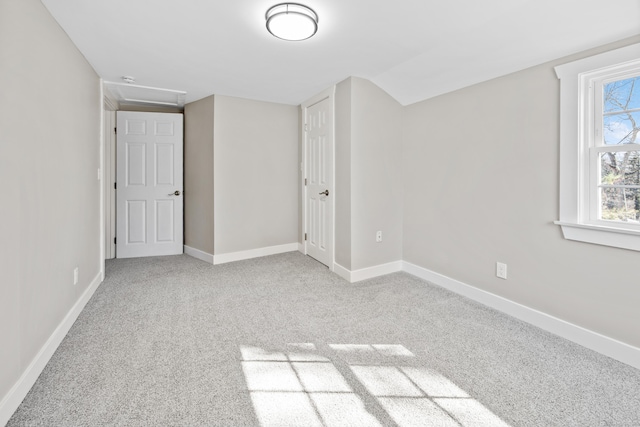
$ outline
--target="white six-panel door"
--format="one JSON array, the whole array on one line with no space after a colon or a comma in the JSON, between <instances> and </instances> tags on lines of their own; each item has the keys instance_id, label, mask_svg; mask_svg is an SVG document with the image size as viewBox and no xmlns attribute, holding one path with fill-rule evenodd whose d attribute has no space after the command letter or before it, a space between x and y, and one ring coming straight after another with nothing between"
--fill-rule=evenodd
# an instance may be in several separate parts
<instances>
[{"instance_id":1,"label":"white six-panel door","mask_svg":"<svg viewBox=\"0 0 640 427\"><path fill-rule=\"evenodd\" d=\"M117 180L116 203L117 207L116 222L116 257L121 258L181 254L183 250L183 114L128 112L118 111L117 116Z\"/></svg>"},{"instance_id":2,"label":"white six-panel door","mask_svg":"<svg viewBox=\"0 0 640 427\"><path fill-rule=\"evenodd\" d=\"M307 184L306 189L306 225L307 233L306 250L308 255L331 268L333 264L333 240L334 236L333 225L334 206L333 181L333 116L332 101L329 97L324 99L310 106L305 109L306 136L305 140Z\"/></svg>"}]
</instances>

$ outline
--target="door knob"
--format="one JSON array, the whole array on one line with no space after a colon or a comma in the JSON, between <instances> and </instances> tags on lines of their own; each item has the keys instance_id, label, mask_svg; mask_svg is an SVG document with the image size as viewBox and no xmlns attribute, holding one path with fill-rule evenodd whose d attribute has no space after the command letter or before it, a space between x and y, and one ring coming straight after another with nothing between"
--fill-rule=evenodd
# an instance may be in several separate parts
<instances>
[{"instance_id":1,"label":"door knob","mask_svg":"<svg viewBox=\"0 0 640 427\"><path fill-rule=\"evenodd\" d=\"M327 196L329 195L329 191L328 189L323 192L319 193L319 195L323 195Z\"/></svg>"},{"instance_id":2,"label":"door knob","mask_svg":"<svg viewBox=\"0 0 640 427\"><path fill-rule=\"evenodd\" d=\"M173 193L167 194L170 196L179 196L181 194L179 190L177 190Z\"/></svg>"}]
</instances>

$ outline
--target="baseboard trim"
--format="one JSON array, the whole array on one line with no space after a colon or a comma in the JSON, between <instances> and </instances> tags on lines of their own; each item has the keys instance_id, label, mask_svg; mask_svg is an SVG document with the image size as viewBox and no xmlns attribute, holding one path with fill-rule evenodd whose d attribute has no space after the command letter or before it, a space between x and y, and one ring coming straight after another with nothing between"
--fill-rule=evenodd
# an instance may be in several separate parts
<instances>
[{"instance_id":1,"label":"baseboard trim","mask_svg":"<svg viewBox=\"0 0 640 427\"><path fill-rule=\"evenodd\" d=\"M430 270L405 261L397 261L354 271L349 270L334 262L334 272L348 281L355 282L399 271L405 272L497 310L628 365L640 369L640 349L515 302ZM102 282L104 275L102 270L95 277L89 286L57 327L21 376L0 403L0 426L6 424L28 393L81 312ZM288 244L213 256L199 250L185 246L185 253L196 258L201 259L198 255L205 257L204 261L211 262L207 257L217 264L300 250L301 243Z\"/></svg>"},{"instance_id":2,"label":"baseboard trim","mask_svg":"<svg viewBox=\"0 0 640 427\"><path fill-rule=\"evenodd\" d=\"M488 292L451 278L405 261L402 270L407 273L415 276L441 287L485 305L549 332L638 369L640 369L640 348L624 343L526 306Z\"/></svg>"},{"instance_id":3,"label":"baseboard trim","mask_svg":"<svg viewBox=\"0 0 640 427\"><path fill-rule=\"evenodd\" d=\"M378 265L357 270L351 271L351 282L356 282L401 271L403 266L403 261L395 261L389 263Z\"/></svg>"},{"instance_id":4,"label":"baseboard trim","mask_svg":"<svg viewBox=\"0 0 640 427\"><path fill-rule=\"evenodd\" d=\"M571 323L505 298L480 289L468 284L405 261L398 261L358 270L352 271L334 262L334 272L349 282L352 283L400 271L405 272L499 311L556 335L631 366L640 369L640 348L635 347Z\"/></svg>"},{"instance_id":5,"label":"baseboard trim","mask_svg":"<svg viewBox=\"0 0 640 427\"><path fill-rule=\"evenodd\" d=\"M298 251L306 255L305 247L304 243L298 243Z\"/></svg>"},{"instance_id":6,"label":"baseboard trim","mask_svg":"<svg viewBox=\"0 0 640 427\"><path fill-rule=\"evenodd\" d=\"M190 247L186 245L184 245L184 253L195 258L209 263L212 264L214 263L214 255L208 253L195 248Z\"/></svg>"},{"instance_id":7,"label":"baseboard trim","mask_svg":"<svg viewBox=\"0 0 640 427\"><path fill-rule=\"evenodd\" d=\"M352 271L349 270L339 264L334 263L334 272L348 281L352 283L396 272L402 271L403 265L403 261L395 261L388 263L374 266Z\"/></svg>"},{"instance_id":8,"label":"baseboard trim","mask_svg":"<svg viewBox=\"0 0 640 427\"><path fill-rule=\"evenodd\" d=\"M344 279L351 283L351 271L347 269L339 264L334 262L333 268L333 272Z\"/></svg>"},{"instance_id":9,"label":"baseboard trim","mask_svg":"<svg viewBox=\"0 0 640 427\"><path fill-rule=\"evenodd\" d=\"M213 255L213 264L217 265L220 264L237 261L249 259L282 253L296 251L298 250L298 243L293 243L280 245L236 252L217 255Z\"/></svg>"},{"instance_id":10,"label":"baseboard trim","mask_svg":"<svg viewBox=\"0 0 640 427\"><path fill-rule=\"evenodd\" d=\"M97 274L88 287L79 299L72 307L64 318L54 331L28 366L21 376L0 403L0 426L4 426L12 416L35 383L54 353L61 343L84 308L99 286L102 282L103 273L102 271Z\"/></svg>"}]
</instances>

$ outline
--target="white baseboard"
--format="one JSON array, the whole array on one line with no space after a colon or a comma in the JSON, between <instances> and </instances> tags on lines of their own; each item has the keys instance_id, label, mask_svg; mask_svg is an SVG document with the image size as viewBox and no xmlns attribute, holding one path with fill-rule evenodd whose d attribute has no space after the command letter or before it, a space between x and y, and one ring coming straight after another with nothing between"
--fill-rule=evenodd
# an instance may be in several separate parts
<instances>
[{"instance_id":1,"label":"white baseboard","mask_svg":"<svg viewBox=\"0 0 640 427\"><path fill-rule=\"evenodd\" d=\"M346 280L351 283L352 282L351 277L351 271L342 266L341 265L334 262L334 270L333 268L334 273L338 275Z\"/></svg>"},{"instance_id":2,"label":"white baseboard","mask_svg":"<svg viewBox=\"0 0 640 427\"><path fill-rule=\"evenodd\" d=\"M236 252L217 255L213 255L213 264L217 265L230 262L260 257L294 251L298 250L298 242L287 244L274 246Z\"/></svg>"},{"instance_id":3,"label":"white baseboard","mask_svg":"<svg viewBox=\"0 0 640 427\"><path fill-rule=\"evenodd\" d=\"M350 282L355 282L399 271L403 271L495 309L590 349L636 368L640 370L640 349L581 327L467 284L405 261L396 261L389 263L353 271L347 269L334 262L334 272ZM16 383L0 402L0 426L5 425L18 407L33 385L87 303L102 282L104 272L100 271L80 298L69 311ZM213 263L217 264L299 250L300 243L288 244L232 253L213 256L204 252L185 246L185 253L200 259L199 255L206 257L213 257ZM211 262L208 258L203 261Z\"/></svg>"},{"instance_id":4,"label":"white baseboard","mask_svg":"<svg viewBox=\"0 0 640 427\"><path fill-rule=\"evenodd\" d=\"M399 271L403 271L468 298L561 337L636 368L640 369L640 348L635 347L547 314L443 275L405 261L398 261L358 270L351 271L334 262L334 272L351 283L372 278Z\"/></svg>"},{"instance_id":5,"label":"white baseboard","mask_svg":"<svg viewBox=\"0 0 640 427\"><path fill-rule=\"evenodd\" d=\"M397 261L388 263L379 265L357 270L351 271L351 282L356 282L392 273L402 271L403 261Z\"/></svg>"},{"instance_id":6,"label":"white baseboard","mask_svg":"<svg viewBox=\"0 0 640 427\"><path fill-rule=\"evenodd\" d=\"M0 426L4 426L9 420L28 393L60 344L89 300L102 282L103 272L101 271L95 277L89 286L67 314L51 335L21 376L0 403Z\"/></svg>"},{"instance_id":7,"label":"white baseboard","mask_svg":"<svg viewBox=\"0 0 640 427\"><path fill-rule=\"evenodd\" d=\"M334 272L348 281L352 283L376 277L400 271L402 271L403 264L402 260L388 263L351 271L336 263L334 263Z\"/></svg>"},{"instance_id":8,"label":"white baseboard","mask_svg":"<svg viewBox=\"0 0 640 427\"><path fill-rule=\"evenodd\" d=\"M550 315L499 296L485 291L443 275L405 261L402 268L405 272L447 289L535 326L580 345L634 367L640 369L640 348L635 347L557 318Z\"/></svg>"},{"instance_id":9,"label":"white baseboard","mask_svg":"<svg viewBox=\"0 0 640 427\"><path fill-rule=\"evenodd\" d=\"M184 244L184 253L188 255L201 260L209 263L212 264L214 263L214 255L205 252L188 246Z\"/></svg>"},{"instance_id":10,"label":"white baseboard","mask_svg":"<svg viewBox=\"0 0 640 427\"><path fill-rule=\"evenodd\" d=\"M298 251L306 255L305 248L305 247L304 243L298 243Z\"/></svg>"}]
</instances>

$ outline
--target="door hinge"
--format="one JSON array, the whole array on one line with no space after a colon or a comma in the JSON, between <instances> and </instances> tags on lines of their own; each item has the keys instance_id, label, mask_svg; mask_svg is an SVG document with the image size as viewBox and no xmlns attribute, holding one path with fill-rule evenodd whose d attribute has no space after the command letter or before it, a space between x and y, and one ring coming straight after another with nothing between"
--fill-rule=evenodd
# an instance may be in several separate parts
<instances>
[{"instance_id":1,"label":"door hinge","mask_svg":"<svg viewBox=\"0 0 640 427\"><path fill-rule=\"evenodd\" d=\"M307 178L305 178L304 183L305 187L307 184Z\"/></svg>"},{"instance_id":2,"label":"door hinge","mask_svg":"<svg viewBox=\"0 0 640 427\"><path fill-rule=\"evenodd\" d=\"M308 132L308 124L305 123L304 128L305 131Z\"/></svg>"},{"instance_id":3,"label":"door hinge","mask_svg":"<svg viewBox=\"0 0 640 427\"><path fill-rule=\"evenodd\" d=\"M114 182L114 189L117 189L117 184L118 183Z\"/></svg>"},{"instance_id":4,"label":"door hinge","mask_svg":"<svg viewBox=\"0 0 640 427\"><path fill-rule=\"evenodd\" d=\"M114 132L117 136L117 128L114 128Z\"/></svg>"},{"instance_id":5,"label":"door hinge","mask_svg":"<svg viewBox=\"0 0 640 427\"><path fill-rule=\"evenodd\" d=\"M118 243L116 241L117 238L114 237L114 244Z\"/></svg>"},{"instance_id":6,"label":"door hinge","mask_svg":"<svg viewBox=\"0 0 640 427\"><path fill-rule=\"evenodd\" d=\"M304 236L304 240L307 241L307 233L305 233Z\"/></svg>"}]
</instances>

